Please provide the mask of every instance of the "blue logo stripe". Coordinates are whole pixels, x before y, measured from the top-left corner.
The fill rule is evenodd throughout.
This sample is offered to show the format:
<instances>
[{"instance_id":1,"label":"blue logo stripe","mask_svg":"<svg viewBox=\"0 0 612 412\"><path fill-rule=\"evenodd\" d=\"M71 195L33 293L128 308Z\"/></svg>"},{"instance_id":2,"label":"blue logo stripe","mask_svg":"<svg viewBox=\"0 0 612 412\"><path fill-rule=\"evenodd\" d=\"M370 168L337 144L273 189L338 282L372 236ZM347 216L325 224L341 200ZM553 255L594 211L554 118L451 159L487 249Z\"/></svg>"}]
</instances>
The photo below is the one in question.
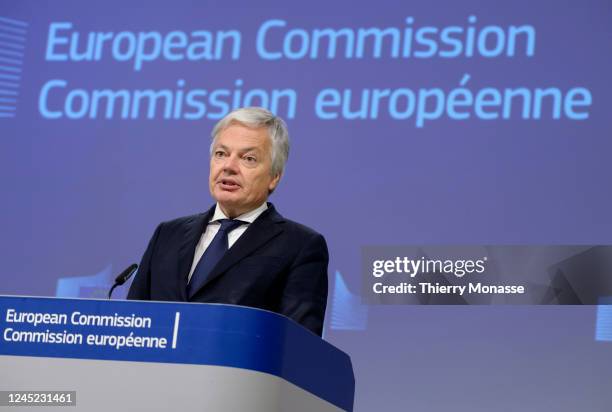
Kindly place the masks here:
<instances>
[{"instance_id":1,"label":"blue logo stripe","mask_svg":"<svg viewBox=\"0 0 612 412\"><path fill-rule=\"evenodd\" d=\"M6 66L0 65L0 70L2 70L17 73L21 73L21 68L15 67Z\"/></svg>"},{"instance_id":2,"label":"blue logo stripe","mask_svg":"<svg viewBox=\"0 0 612 412\"><path fill-rule=\"evenodd\" d=\"M29 24L23 21L5 17L0 17L0 22L11 24L17 26L27 28Z\"/></svg>"},{"instance_id":3,"label":"blue logo stripe","mask_svg":"<svg viewBox=\"0 0 612 412\"><path fill-rule=\"evenodd\" d=\"M23 44L13 43L6 41L7 40L3 41L0 38L0 46L2 47L6 47L19 50L24 50L25 48L25 46Z\"/></svg>"},{"instance_id":4,"label":"blue logo stripe","mask_svg":"<svg viewBox=\"0 0 612 412\"><path fill-rule=\"evenodd\" d=\"M0 73L0 79L6 79L18 81L20 80L20 76L18 75L13 75Z\"/></svg>"},{"instance_id":5,"label":"blue logo stripe","mask_svg":"<svg viewBox=\"0 0 612 412\"><path fill-rule=\"evenodd\" d=\"M596 341L608 341L612 342L612 297L605 298L600 298L600 304L597 308L596 333L595 337Z\"/></svg>"},{"instance_id":6,"label":"blue logo stripe","mask_svg":"<svg viewBox=\"0 0 612 412\"><path fill-rule=\"evenodd\" d=\"M15 117L17 108L16 105L19 92L21 76L24 54L27 31L29 24L21 20L0 16L0 118L8 118Z\"/></svg>"},{"instance_id":7,"label":"blue logo stripe","mask_svg":"<svg viewBox=\"0 0 612 412\"><path fill-rule=\"evenodd\" d=\"M18 52L18 51L2 49L0 47L0 54L22 58L24 57L24 53L22 52Z\"/></svg>"},{"instance_id":8,"label":"blue logo stripe","mask_svg":"<svg viewBox=\"0 0 612 412\"><path fill-rule=\"evenodd\" d=\"M19 87L19 83L9 82L0 81L0 86L2 86L12 88L17 88Z\"/></svg>"},{"instance_id":9,"label":"blue logo stripe","mask_svg":"<svg viewBox=\"0 0 612 412\"><path fill-rule=\"evenodd\" d=\"M13 59L2 57L0 57L0 62L8 63L9 64L22 65L23 62L20 60Z\"/></svg>"},{"instance_id":10,"label":"blue logo stripe","mask_svg":"<svg viewBox=\"0 0 612 412\"><path fill-rule=\"evenodd\" d=\"M359 296L351 293L340 272L336 270L331 310L331 324L330 328L333 330L365 330L367 326L368 313L368 309L367 305L363 305Z\"/></svg>"},{"instance_id":11,"label":"blue logo stripe","mask_svg":"<svg viewBox=\"0 0 612 412\"><path fill-rule=\"evenodd\" d=\"M20 36L16 35L12 35L1 33L0 34L0 39L6 39L16 41L23 43L26 41L25 37Z\"/></svg>"},{"instance_id":12,"label":"blue logo stripe","mask_svg":"<svg viewBox=\"0 0 612 412\"><path fill-rule=\"evenodd\" d=\"M13 27L0 23L0 30L8 31L8 32L12 33L16 33L21 35L25 35L27 32L25 29Z\"/></svg>"}]
</instances>

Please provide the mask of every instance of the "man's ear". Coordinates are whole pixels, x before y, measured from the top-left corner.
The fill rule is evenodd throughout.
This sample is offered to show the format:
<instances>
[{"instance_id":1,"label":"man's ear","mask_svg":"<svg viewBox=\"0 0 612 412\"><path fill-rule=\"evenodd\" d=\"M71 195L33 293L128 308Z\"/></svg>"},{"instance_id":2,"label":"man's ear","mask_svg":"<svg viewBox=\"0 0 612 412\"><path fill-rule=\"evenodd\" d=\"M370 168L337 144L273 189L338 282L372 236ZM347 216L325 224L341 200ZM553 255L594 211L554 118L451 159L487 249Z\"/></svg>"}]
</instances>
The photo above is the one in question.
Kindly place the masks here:
<instances>
[{"instance_id":1,"label":"man's ear","mask_svg":"<svg viewBox=\"0 0 612 412\"><path fill-rule=\"evenodd\" d=\"M272 193L274 191L278 184L282 176L282 174L280 173L275 176L272 179L268 187L269 194L270 193Z\"/></svg>"}]
</instances>

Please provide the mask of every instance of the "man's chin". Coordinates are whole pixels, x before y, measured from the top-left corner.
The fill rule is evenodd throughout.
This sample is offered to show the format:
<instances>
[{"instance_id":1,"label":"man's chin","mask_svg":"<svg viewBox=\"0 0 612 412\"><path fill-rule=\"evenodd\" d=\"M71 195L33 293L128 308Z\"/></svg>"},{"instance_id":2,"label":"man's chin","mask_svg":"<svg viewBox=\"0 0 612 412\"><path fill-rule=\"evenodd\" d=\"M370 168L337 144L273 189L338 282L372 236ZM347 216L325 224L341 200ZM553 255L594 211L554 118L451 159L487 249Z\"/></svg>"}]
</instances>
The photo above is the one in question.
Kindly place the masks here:
<instances>
[{"instance_id":1,"label":"man's chin","mask_svg":"<svg viewBox=\"0 0 612 412\"><path fill-rule=\"evenodd\" d=\"M221 206L234 209L234 208L239 207L245 202L237 193L233 192L220 191L216 191L213 195L213 197Z\"/></svg>"},{"instance_id":2,"label":"man's chin","mask_svg":"<svg viewBox=\"0 0 612 412\"><path fill-rule=\"evenodd\" d=\"M240 204L241 203L239 197L232 193L217 193L214 197L217 202L224 205L231 206L235 206Z\"/></svg>"}]
</instances>

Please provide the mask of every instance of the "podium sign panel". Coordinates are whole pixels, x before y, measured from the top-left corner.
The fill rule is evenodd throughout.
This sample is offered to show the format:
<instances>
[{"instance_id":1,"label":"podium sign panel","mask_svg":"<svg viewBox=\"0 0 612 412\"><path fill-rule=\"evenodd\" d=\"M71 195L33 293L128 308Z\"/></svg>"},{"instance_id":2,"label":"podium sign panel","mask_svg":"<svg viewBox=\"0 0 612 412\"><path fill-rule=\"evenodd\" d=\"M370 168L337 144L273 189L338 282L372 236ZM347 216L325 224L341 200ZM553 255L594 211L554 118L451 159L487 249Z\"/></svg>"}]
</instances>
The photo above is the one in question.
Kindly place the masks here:
<instances>
[{"instance_id":1,"label":"podium sign panel","mask_svg":"<svg viewBox=\"0 0 612 412\"><path fill-rule=\"evenodd\" d=\"M268 311L229 305L131 301L117 301L16 297L0 297L0 391L76 391L76 408L91 411L115 409L126 410L237 411L352 411L354 391L354 379L350 358L344 353L287 318Z\"/></svg>"}]
</instances>

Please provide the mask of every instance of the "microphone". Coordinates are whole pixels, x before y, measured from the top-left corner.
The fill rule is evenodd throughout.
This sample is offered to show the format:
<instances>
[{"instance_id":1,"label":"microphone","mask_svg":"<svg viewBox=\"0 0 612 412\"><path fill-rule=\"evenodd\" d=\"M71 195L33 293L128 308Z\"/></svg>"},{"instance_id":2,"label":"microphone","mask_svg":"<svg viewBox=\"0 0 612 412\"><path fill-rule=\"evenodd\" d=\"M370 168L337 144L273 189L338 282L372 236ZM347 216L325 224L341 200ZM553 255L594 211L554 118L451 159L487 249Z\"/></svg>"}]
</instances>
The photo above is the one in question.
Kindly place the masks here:
<instances>
[{"instance_id":1,"label":"microphone","mask_svg":"<svg viewBox=\"0 0 612 412\"><path fill-rule=\"evenodd\" d=\"M131 277L138 267L138 265L136 264L132 264L128 267L117 276L114 282L114 284L109 291L108 295L108 299L111 299L111 296L114 289L118 286L122 285Z\"/></svg>"}]
</instances>

